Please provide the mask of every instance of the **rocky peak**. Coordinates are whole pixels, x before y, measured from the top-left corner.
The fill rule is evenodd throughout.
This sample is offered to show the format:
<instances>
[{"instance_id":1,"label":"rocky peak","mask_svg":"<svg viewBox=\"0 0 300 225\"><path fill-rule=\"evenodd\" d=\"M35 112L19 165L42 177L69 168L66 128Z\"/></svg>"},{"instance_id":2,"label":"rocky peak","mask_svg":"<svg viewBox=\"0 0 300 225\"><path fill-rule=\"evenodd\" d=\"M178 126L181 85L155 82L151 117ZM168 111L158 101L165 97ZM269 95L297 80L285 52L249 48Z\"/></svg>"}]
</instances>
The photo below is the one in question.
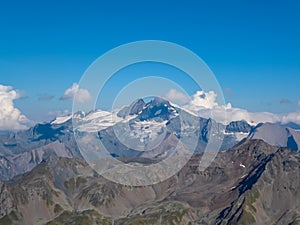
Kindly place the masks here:
<instances>
[{"instance_id":1,"label":"rocky peak","mask_svg":"<svg viewBox=\"0 0 300 225\"><path fill-rule=\"evenodd\" d=\"M157 97L154 98L154 99L147 103L139 115L139 119L142 121L145 120L158 119L165 120L169 120L172 116L176 116L177 112L176 108L171 105L167 100Z\"/></svg>"},{"instance_id":2,"label":"rocky peak","mask_svg":"<svg viewBox=\"0 0 300 225\"><path fill-rule=\"evenodd\" d=\"M145 103L143 99L139 99L135 100L130 106L127 106L123 108L118 112L117 116L124 118L127 116L132 115L136 115L140 113L143 109L146 104Z\"/></svg>"},{"instance_id":3,"label":"rocky peak","mask_svg":"<svg viewBox=\"0 0 300 225\"><path fill-rule=\"evenodd\" d=\"M252 126L248 124L245 120L241 120L243 121L233 121L229 123L226 127L226 132L229 133L235 132L248 133L251 131L252 127Z\"/></svg>"}]
</instances>

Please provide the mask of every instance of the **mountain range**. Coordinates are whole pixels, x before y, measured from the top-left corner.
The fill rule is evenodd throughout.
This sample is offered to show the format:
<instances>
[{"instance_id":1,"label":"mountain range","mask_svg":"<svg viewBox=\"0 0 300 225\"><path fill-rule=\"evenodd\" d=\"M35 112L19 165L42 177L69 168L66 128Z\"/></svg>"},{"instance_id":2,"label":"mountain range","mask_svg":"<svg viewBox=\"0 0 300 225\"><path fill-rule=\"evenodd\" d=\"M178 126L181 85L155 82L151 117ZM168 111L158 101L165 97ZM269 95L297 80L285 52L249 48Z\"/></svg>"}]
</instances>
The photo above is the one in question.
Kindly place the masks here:
<instances>
[{"instance_id":1,"label":"mountain range","mask_svg":"<svg viewBox=\"0 0 300 225\"><path fill-rule=\"evenodd\" d=\"M0 134L0 224L137 224L300 224L300 201L298 189L300 180L300 158L299 153L300 131L294 126L266 123L251 125L245 121L233 121L225 125L211 119L193 115L161 98L156 98L148 102L138 99L130 105L116 112L109 112L98 110L87 113L79 112L71 116L59 117L48 123L38 124L28 130ZM161 160L176 153L174 146L183 139L196 133L198 138L193 156L179 173L163 182L154 185L139 187L126 186L109 181L97 174L83 159L74 137L74 132L82 135L94 131L113 157L123 159L130 164L130 158L140 158L152 160ZM207 145L216 130L220 132L223 139L219 153L210 166L203 171L199 170L199 163ZM77 124L73 130L72 119ZM185 148L191 147L187 141ZM137 148L144 151L138 151L132 147Z\"/></svg>"}]
</instances>

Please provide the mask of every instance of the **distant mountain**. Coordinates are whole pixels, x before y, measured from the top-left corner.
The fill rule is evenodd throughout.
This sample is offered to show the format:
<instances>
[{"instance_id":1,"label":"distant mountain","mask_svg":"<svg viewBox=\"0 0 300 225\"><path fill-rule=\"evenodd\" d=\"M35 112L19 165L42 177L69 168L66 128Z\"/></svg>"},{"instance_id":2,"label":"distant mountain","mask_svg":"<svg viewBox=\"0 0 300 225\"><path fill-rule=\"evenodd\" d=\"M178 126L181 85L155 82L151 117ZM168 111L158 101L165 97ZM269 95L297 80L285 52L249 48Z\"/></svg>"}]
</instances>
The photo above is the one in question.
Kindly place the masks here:
<instances>
[{"instance_id":1,"label":"distant mountain","mask_svg":"<svg viewBox=\"0 0 300 225\"><path fill-rule=\"evenodd\" d=\"M300 125L292 122L290 122L286 124L282 124L285 126L296 130L300 130ZM281 123L280 125L282 125Z\"/></svg>"},{"instance_id":2,"label":"distant mountain","mask_svg":"<svg viewBox=\"0 0 300 225\"><path fill-rule=\"evenodd\" d=\"M59 117L48 123L38 124L27 130L0 134L0 180L8 180L15 176L29 171L40 163L45 158L49 155L55 155L61 157L66 157L70 158L77 157L82 157L73 134L72 117L70 116L63 117ZM112 120L111 113L100 110L97 110L89 113L79 112L74 115L74 118L83 118L84 124L78 128L83 132L93 130L101 130L113 125L118 121Z\"/></svg>"},{"instance_id":3,"label":"distant mountain","mask_svg":"<svg viewBox=\"0 0 300 225\"><path fill-rule=\"evenodd\" d=\"M160 160L171 155L178 155L179 149L176 149L177 144L182 140L186 140L184 144L185 149L195 149L195 154L204 152L212 132L218 132L212 136L216 137L225 135L220 150L223 151L231 148L245 138L254 139L261 139L272 145L284 147L288 147L299 152L299 131L295 130L290 127L276 124L260 124L255 127L252 126L245 121L232 121L226 126L211 119L207 119L195 116L161 98L155 98L146 103L141 99L136 100L129 106L125 107L117 112L108 112L101 110L92 111L88 113L82 112L78 112L73 116L76 123L76 131L83 136L89 132L95 132L104 145L109 151L112 156L121 158L140 157L152 160ZM39 124L27 130L11 133L0 134L0 180L8 180L15 176L29 171L36 166L49 155L53 155L70 158L77 157L82 157L74 137L72 120L71 116L65 116L63 117L58 117L49 123ZM192 136L197 136L197 140L190 141Z\"/></svg>"},{"instance_id":4,"label":"distant mountain","mask_svg":"<svg viewBox=\"0 0 300 225\"><path fill-rule=\"evenodd\" d=\"M167 157L171 154L176 154L171 146L176 146L180 138L191 135L197 131L199 135L198 145L195 152L202 152L205 148L209 137L211 124L216 122L202 118L196 117L181 109L173 106L166 100L159 98L155 98L146 104L142 99L134 101L129 107L125 107L115 114L106 111L98 110L87 113L79 112L74 115L74 119L81 122L77 125L77 130L82 133L89 132L98 132L99 136L114 157L135 157L158 158ZM64 157L81 157L80 153L73 134L72 119L70 115L63 117L59 117L48 123L38 124L28 130L5 134L0 134L0 180L7 180L17 175L29 171L49 155L54 155ZM248 135L248 126L243 122L234 122L229 125L226 130L222 150L230 148ZM153 149L142 154L123 144L119 140L121 137L132 146L142 149ZM185 124L181 124L180 116L185 118ZM116 130L120 130L121 134L116 137ZM181 125L185 125L185 129L181 130ZM124 121L130 125L124 126ZM129 138L129 134L136 138ZM140 137L140 141L135 137ZM115 129L117 127L122 129Z\"/></svg>"},{"instance_id":5,"label":"distant mountain","mask_svg":"<svg viewBox=\"0 0 300 225\"><path fill-rule=\"evenodd\" d=\"M197 140L187 141L184 144L185 148L194 148L193 145L196 144L195 153L203 152L205 149L209 140L211 132L216 132L215 136L224 136L223 144L220 150L225 150L235 145L244 138L248 136L252 127L244 121L238 121L230 123L227 127L211 119L207 119L195 116L178 107L173 106L166 100L159 98L154 98L151 102L145 103L141 100L135 101L131 106L121 109L119 115L131 115L122 119L130 118L124 124L122 121L106 128L98 131L98 135L107 150L113 155L121 158L136 157L159 159L165 158L171 155L177 155L176 149L177 143L186 140L193 136L197 136ZM131 109L138 109L133 112Z\"/></svg>"},{"instance_id":6,"label":"distant mountain","mask_svg":"<svg viewBox=\"0 0 300 225\"><path fill-rule=\"evenodd\" d=\"M141 121L146 120L157 118L159 118L163 120L168 120L172 116L176 116L177 111L175 107L171 105L168 101L158 97L155 97L154 99L147 103L146 103L141 99L139 99L133 102L130 106L126 106L120 110L117 114L117 116L122 117L124 118L128 116L137 115L138 117Z\"/></svg>"},{"instance_id":7,"label":"distant mountain","mask_svg":"<svg viewBox=\"0 0 300 225\"><path fill-rule=\"evenodd\" d=\"M0 224L22 224L26 225L39 224L110 224L121 225L164 224L168 225L207 224L254 224L258 225L271 224L297 224L300 220L300 198L298 190L300 183L300 155L288 149L272 146L260 140L245 140L227 152L221 152L210 166L204 171L200 171L198 166L202 155L195 155L179 173L166 181L152 186L136 187L124 186L110 182L99 176L81 159L59 158L53 155L49 156L30 172L16 177L10 181L0 183Z\"/></svg>"},{"instance_id":8,"label":"distant mountain","mask_svg":"<svg viewBox=\"0 0 300 225\"><path fill-rule=\"evenodd\" d=\"M226 133L250 133L250 132L253 127L250 125L244 120L240 121L233 121L229 123L226 127Z\"/></svg>"},{"instance_id":9,"label":"distant mountain","mask_svg":"<svg viewBox=\"0 0 300 225\"><path fill-rule=\"evenodd\" d=\"M48 123L44 124L38 124L28 130L16 132L17 133L9 133L0 135L0 180L6 180L23 173L29 171L41 162L46 157L52 154L63 157L79 157L81 156L74 138L70 119L61 125L52 124Z\"/></svg>"},{"instance_id":10,"label":"distant mountain","mask_svg":"<svg viewBox=\"0 0 300 225\"><path fill-rule=\"evenodd\" d=\"M250 139L259 139L263 140L272 145L276 146L287 147L295 151L299 151L300 149L300 132L299 130L295 130L287 126L276 124L268 123L264 123L266 124L260 124L255 127L251 132L249 136Z\"/></svg>"},{"instance_id":11,"label":"distant mountain","mask_svg":"<svg viewBox=\"0 0 300 225\"><path fill-rule=\"evenodd\" d=\"M97 110L88 113L78 112L73 116L76 134L83 136L92 131L113 156L128 164L140 164L159 161L170 156L178 156L180 151L195 147L194 155L181 171L170 179L156 185L135 188L112 183L95 173L82 158L74 137L72 120L71 116L59 117L49 123L39 124L27 130L14 133L0 134L0 207L0 224L110 224L149 224L219 224L297 224L300 220L300 200L298 190L300 179L300 157L298 153L300 144L299 131L290 127L271 123L259 124L254 127L244 121L233 121L226 126L215 121L193 115L161 98L156 98L146 103L140 99L116 113ZM225 136L219 153L211 165L204 171L199 171L199 162L210 138L221 138ZM197 137L196 143L190 139L193 135ZM176 148L179 142L183 144L181 148Z\"/></svg>"}]
</instances>

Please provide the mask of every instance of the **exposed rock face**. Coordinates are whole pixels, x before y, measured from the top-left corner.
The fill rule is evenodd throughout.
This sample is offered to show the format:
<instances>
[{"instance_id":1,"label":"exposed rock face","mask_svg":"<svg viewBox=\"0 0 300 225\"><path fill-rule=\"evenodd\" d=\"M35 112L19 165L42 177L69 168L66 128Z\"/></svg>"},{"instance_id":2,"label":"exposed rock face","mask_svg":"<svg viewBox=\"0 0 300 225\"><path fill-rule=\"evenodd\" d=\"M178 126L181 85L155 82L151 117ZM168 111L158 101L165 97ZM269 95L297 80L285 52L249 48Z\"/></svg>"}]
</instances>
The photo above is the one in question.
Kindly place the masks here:
<instances>
[{"instance_id":1,"label":"exposed rock face","mask_svg":"<svg viewBox=\"0 0 300 225\"><path fill-rule=\"evenodd\" d=\"M13 210L14 209L13 200L10 191L8 189L7 185L3 183L0 181L0 215L1 218L5 216L5 215L9 215Z\"/></svg>"},{"instance_id":2,"label":"exposed rock face","mask_svg":"<svg viewBox=\"0 0 300 225\"><path fill-rule=\"evenodd\" d=\"M156 97L148 103L146 104L144 108L138 116L138 117L141 121L146 120L156 119L157 118L163 120L168 120L173 117L177 115L178 115L176 108L174 107L166 100Z\"/></svg>"},{"instance_id":3,"label":"exposed rock face","mask_svg":"<svg viewBox=\"0 0 300 225\"><path fill-rule=\"evenodd\" d=\"M33 169L36 166L45 158L49 155L56 155L62 157L80 157L80 153L74 139L70 120L65 123L57 125L48 123L44 124L39 124L25 131L20 131L16 133L4 134L0 136L0 180L8 180L17 175L22 174Z\"/></svg>"},{"instance_id":4,"label":"exposed rock face","mask_svg":"<svg viewBox=\"0 0 300 225\"><path fill-rule=\"evenodd\" d=\"M248 133L251 131L252 127L252 126L247 123L247 122L243 120L241 121L234 121L229 123L226 127L226 132L229 133L233 132L233 133L237 132Z\"/></svg>"},{"instance_id":5,"label":"exposed rock face","mask_svg":"<svg viewBox=\"0 0 300 225\"><path fill-rule=\"evenodd\" d=\"M126 118L125 117L127 116L136 115L140 113L142 111L146 104L143 100L144 99L137 99L137 100L133 102L130 106L127 106L120 110L117 115L120 117Z\"/></svg>"},{"instance_id":6,"label":"exposed rock face","mask_svg":"<svg viewBox=\"0 0 300 225\"><path fill-rule=\"evenodd\" d=\"M271 146L260 140L244 140L238 145L228 151L219 153L214 162L204 171L199 171L199 163L201 159L201 154L193 156L186 166L175 176L163 182L156 185L140 187L132 187L124 186L110 182L99 176L81 159L75 159L61 158L51 155L29 173L16 177L11 181L0 184L0 200L4 201L0 208L0 224L4 224L4 220L12 224L114 224L183 224L297 224L300 220L300 195L298 190L300 185L300 155L288 149Z\"/></svg>"}]
</instances>

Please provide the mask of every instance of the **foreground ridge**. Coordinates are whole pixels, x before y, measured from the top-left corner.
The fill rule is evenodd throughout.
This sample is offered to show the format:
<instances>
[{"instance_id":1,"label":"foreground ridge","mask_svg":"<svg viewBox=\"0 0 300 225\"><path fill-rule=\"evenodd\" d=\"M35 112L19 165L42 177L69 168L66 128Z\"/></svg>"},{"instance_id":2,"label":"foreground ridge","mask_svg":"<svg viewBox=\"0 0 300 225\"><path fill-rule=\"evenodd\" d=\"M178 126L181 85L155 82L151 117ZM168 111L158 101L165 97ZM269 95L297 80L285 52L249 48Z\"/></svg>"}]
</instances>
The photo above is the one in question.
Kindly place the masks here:
<instances>
[{"instance_id":1,"label":"foreground ridge","mask_svg":"<svg viewBox=\"0 0 300 225\"><path fill-rule=\"evenodd\" d=\"M261 140L245 140L228 151L219 153L214 162L204 171L199 171L198 167L202 154L195 155L177 175L161 183L152 186L136 187L123 186L106 180L97 174L80 158L62 158L51 155L32 170L7 182L1 182L0 187L1 193L0 224L126 224L283 224L295 224L299 221L300 205L298 188L300 184L300 155L286 148L274 147Z\"/></svg>"}]
</instances>

